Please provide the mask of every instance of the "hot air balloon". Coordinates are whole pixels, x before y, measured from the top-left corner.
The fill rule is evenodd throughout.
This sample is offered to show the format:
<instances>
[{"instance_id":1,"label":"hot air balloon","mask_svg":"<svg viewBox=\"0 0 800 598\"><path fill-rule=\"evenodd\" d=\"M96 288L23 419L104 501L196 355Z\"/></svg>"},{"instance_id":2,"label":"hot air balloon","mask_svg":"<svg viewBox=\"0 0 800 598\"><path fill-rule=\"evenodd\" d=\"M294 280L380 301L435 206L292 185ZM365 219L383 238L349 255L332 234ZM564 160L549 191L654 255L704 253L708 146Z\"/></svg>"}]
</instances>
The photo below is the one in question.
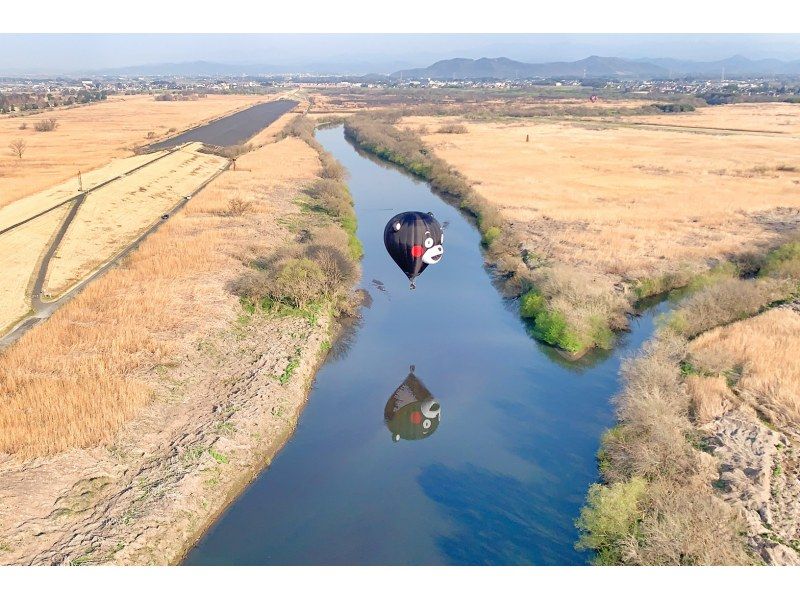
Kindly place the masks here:
<instances>
[{"instance_id":1,"label":"hot air balloon","mask_svg":"<svg viewBox=\"0 0 800 598\"><path fill-rule=\"evenodd\" d=\"M429 391L414 373L415 368L412 364L409 373L403 382L394 392L385 406L384 414L386 423L392 435L393 442L397 442L401 439L408 440L416 440L429 437L437 430L440 421L441 411L440 404L434 399Z\"/></svg>"},{"instance_id":2,"label":"hot air balloon","mask_svg":"<svg viewBox=\"0 0 800 598\"><path fill-rule=\"evenodd\" d=\"M415 289L415 278L425 270L428 265L437 263L443 255L443 232L441 226L431 213L414 212L402 212L390 219L384 230L384 242L388 253L410 280L410 288Z\"/></svg>"}]
</instances>

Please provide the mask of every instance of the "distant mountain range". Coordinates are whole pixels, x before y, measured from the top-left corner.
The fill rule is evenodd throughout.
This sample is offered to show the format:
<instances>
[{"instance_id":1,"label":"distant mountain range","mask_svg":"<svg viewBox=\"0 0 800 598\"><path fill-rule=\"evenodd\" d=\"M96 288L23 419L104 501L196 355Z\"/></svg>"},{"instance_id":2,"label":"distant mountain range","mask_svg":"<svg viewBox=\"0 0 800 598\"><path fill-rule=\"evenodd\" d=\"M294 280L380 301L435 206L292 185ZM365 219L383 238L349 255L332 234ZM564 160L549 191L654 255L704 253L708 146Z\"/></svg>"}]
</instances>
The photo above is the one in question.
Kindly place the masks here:
<instances>
[{"instance_id":1,"label":"distant mountain range","mask_svg":"<svg viewBox=\"0 0 800 598\"><path fill-rule=\"evenodd\" d=\"M740 55L714 62L696 62L666 58L634 60L611 57L590 56L584 59L572 62L527 63L504 58L481 58L476 60L460 58L439 61L425 68L407 69L392 73L392 78L411 79L503 79L568 77L581 78L662 78L692 75L714 77L721 77L724 68L725 77L748 76L800 75L800 60L789 62L772 59L752 61Z\"/></svg>"},{"instance_id":2,"label":"distant mountain range","mask_svg":"<svg viewBox=\"0 0 800 598\"><path fill-rule=\"evenodd\" d=\"M554 78L614 78L621 79L666 78L689 76L701 76L711 78L725 77L752 76L800 75L800 60L786 61L775 59L752 60L740 55L713 62L702 62L663 58L628 59L593 55L581 60L535 63L516 61L505 57L472 59L458 58L438 61L425 68L413 68L396 71L388 76L395 79L499 79ZM205 61L150 64L76 72L71 75L94 76L103 75L137 77L206 77L265 76L292 73L353 77L362 73L374 73L372 63L354 63L343 66L325 62L291 65L253 63L237 64ZM386 75L363 75L365 81L385 80Z\"/></svg>"},{"instance_id":3,"label":"distant mountain range","mask_svg":"<svg viewBox=\"0 0 800 598\"><path fill-rule=\"evenodd\" d=\"M425 68L403 70L392 73L391 77L407 79L429 78L436 79L469 79L486 78L505 79L528 78L569 77L608 77L631 78L652 76L654 73L666 76L669 70L652 64L611 57L590 56L584 59L572 62L526 63L504 58L481 58L476 60L461 58L439 61Z\"/></svg>"}]
</instances>

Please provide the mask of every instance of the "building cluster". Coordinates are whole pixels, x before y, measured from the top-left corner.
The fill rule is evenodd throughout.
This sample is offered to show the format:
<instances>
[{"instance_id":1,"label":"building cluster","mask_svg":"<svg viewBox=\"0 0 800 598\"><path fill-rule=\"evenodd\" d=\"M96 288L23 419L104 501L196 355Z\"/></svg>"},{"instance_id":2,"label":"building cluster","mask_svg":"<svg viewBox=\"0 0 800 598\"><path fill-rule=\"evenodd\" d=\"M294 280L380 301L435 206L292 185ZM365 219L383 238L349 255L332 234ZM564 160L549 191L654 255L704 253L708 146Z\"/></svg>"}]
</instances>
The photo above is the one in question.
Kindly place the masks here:
<instances>
[{"instance_id":1,"label":"building cluster","mask_svg":"<svg viewBox=\"0 0 800 598\"><path fill-rule=\"evenodd\" d=\"M646 96L699 96L713 103L723 103L749 98L757 100L800 98L800 79L792 81L759 78L747 79L694 79L690 78L627 80L596 78L498 79L395 79L381 75L355 76L324 76L301 73L269 76L168 76L154 77L108 76L88 78L0 78L0 113L21 112L100 101L111 95L136 94L150 94L161 100L190 100L207 94L248 93L256 94L277 88L306 87L324 89L418 89L535 90L545 87L571 88L589 87L596 90L606 90L613 93Z\"/></svg>"}]
</instances>

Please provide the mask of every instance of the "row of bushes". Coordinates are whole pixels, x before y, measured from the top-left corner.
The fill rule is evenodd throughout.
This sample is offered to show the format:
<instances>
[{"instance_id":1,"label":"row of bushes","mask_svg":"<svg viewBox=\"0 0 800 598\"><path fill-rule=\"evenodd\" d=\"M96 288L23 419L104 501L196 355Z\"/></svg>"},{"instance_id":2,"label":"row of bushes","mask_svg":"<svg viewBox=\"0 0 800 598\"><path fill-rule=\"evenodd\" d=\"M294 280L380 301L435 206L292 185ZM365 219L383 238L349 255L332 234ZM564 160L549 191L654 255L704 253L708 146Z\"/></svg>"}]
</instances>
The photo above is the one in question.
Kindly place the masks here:
<instances>
[{"instance_id":1,"label":"row of bushes","mask_svg":"<svg viewBox=\"0 0 800 598\"><path fill-rule=\"evenodd\" d=\"M689 374L687 341L706 331L755 314L769 306L800 294L800 240L787 243L764 256L755 277L740 279L741 268L726 262L687 283L689 293L638 357L623 365L624 389L616 399L619 425L605 433L598 457L604 484L592 485L577 525L582 532L579 546L593 550L597 564L742 564L754 562L743 541L743 522L714 492L705 473L696 426L700 421L687 392L684 375Z\"/></svg>"},{"instance_id":2,"label":"row of bushes","mask_svg":"<svg viewBox=\"0 0 800 598\"><path fill-rule=\"evenodd\" d=\"M505 118L563 117L595 117L632 116L654 114L665 112L681 112L692 111L707 104L702 98L685 97L684 101L677 103L664 103L627 107L590 105L587 98L587 103L560 103L535 101L539 98L531 98L537 103L531 104L522 99L494 103L480 102L469 103L455 102L424 103L412 106L407 105L400 108L387 108L372 114L384 122L395 123L405 116L455 116L471 120L495 120Z\"/></svg>"},{"instance_id":3,"label":"row of bushes","mask_svg":"<svg viewBox=\"0 0 800 598\"><path fill-rule=\"evenodd\" d=\"M521 265L520 244L516 239L511 240L511 233L503 230L503 222L498 210L489 204L487 200L474 191L466 178L440 158L433 155L416 132L405 129L400 129L388 123L380 121L365 115L357 115L347 120L344 128L346 137L363 149L379 157L402 167L413 174L429 182L433 190L453 200L462 209L468 212L476 218L483 242L490 251L494 248L495 255L501 248L501 238L506 245L510 243L516 246L516 259Z\"/></svg>"},{"instance_id":4,"label":"row of bushes","mask_svg":"<svg viewBox=\"0 0 800 598\"><path fill-rule=\"evenodd\" d=\"M305 116L298 115L288 123L277 138L295 137L305 142L317 152L322 166L321 174L322 178L305 191L311 199L313 207L321 210L327 213L335 219L348 235L348 249L352 259L359 260L363 254L363 248L356 234L357 228L357 221L353 206L353 202L345 181L347 174L346 169L328 152L323 148L314 135L315 123Z\"/></svg>"},{"instance_id":5,"label":"row of bushes","mask_svg":"<svg viewBox=\"0 0 800 598\"><path fill-rule=\"evenodd\" d=\"M619 425L605 434L599 458L604 483L590 486L586 503L576 524L581 531L578 547L594 551L593 563L604 565L726 565L749 564L754 562L743 541L744 523L730 506L716 496L707 481L702 454L692 443L695 439L689 416L689 398L682 384L680 364L686 352L686 341L666 330L658 338L648 344L636 359L626 362L623 367L625 386L617 401Z\"/></svg>"},{"instance_id":6,"label":"row of bushes","mask_svg":"<svg viewBox=\"0 0 800 598\"><path fill-rule=\"evenodd\" d=\"M312 209L330 216L336 224L324 227L308 235L300 245L287 248L253 262L253 267L233 283L232 289L241 299L245 308L251 312L257 309L280 314L292 313L314 317L321 304L331 305L339 313L351 310L356 303L351 299L351 290L358 277L357 261L362 255L361 245L356 236L356 219L352 200L345 181L346 171L317 141L314 135L314 124L302 115L289 122L279 137L298 137L316 150L322 164L321 177L304 191Z\"/></svg>"},{"instance_id":7,"label":"row of bushes","mask_svg":"<svg viewBox=\"0 0 800 598\"><path fill-rule=\"evenodd\" d=\"M665 113L675 113L692 112L696 110L695 106L691 104L685 103L670 103L660 104L662 103L651 104L657 111Z\"/></svg>"},{"instance_id":8,"label":"row of bushes","mask_svg":"<svg viewBox=\"0 0 800 598\"><path fill-rule=\"evenodd\" d=\"M748 275L752 274L733 263L722 263L707 273L696 277L688 286L690 294L674 311L667 321L670 329L689 340L708 330L755 315L769 306L789 299L800 293L800 241L790 241L763 256L754 277L740 278L741 274ZM748 267L752 265L753 259L749 259Z\"/></svg>"}]
</instances>

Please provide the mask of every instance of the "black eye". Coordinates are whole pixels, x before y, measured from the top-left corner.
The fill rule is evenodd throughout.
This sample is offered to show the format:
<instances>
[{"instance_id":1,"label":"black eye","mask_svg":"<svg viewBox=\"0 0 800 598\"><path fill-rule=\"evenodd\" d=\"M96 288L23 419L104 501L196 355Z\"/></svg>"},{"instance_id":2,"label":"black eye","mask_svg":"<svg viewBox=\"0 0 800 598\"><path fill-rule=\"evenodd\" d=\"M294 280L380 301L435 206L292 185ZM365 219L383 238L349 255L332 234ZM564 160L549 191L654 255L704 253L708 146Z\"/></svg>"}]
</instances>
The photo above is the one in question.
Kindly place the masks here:
<instances>
[{"instance_id":1,"label":"black eye","mask_svg":"<svg viewBox=\"0 0 800 598\"><path fill-rule=\"evenodd\" d=\"M432 247L434 243L432 238L430 237L426 237L424 241L424 245L426 248L430 248Z\"/></svg>"}]
</instances>

